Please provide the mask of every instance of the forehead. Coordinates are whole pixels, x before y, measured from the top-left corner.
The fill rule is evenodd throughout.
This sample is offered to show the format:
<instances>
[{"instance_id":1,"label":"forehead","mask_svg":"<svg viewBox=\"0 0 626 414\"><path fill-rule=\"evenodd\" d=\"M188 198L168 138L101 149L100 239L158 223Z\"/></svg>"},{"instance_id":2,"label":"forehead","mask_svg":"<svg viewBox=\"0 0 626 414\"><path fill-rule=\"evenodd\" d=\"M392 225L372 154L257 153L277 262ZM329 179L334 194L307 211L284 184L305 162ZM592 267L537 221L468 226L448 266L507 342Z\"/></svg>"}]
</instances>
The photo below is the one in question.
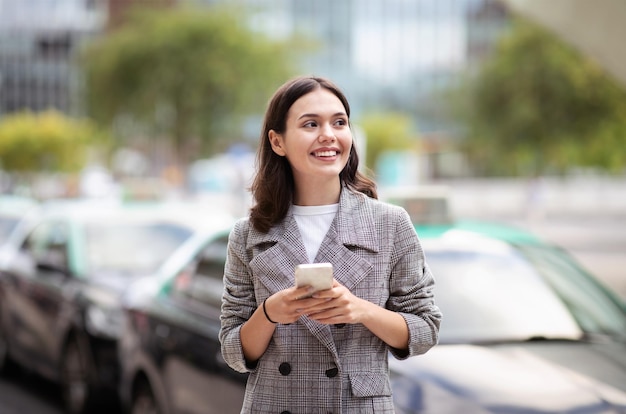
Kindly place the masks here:
<instances>
[{"instance_id":1,"label":"forehead","mask_svg":"<svg viewBox=\"0 0 626 414\"><path fill-rule=\"evenodd\" d=\"M289 111L288 116L290 118L296 118L296 119L305 114L318 116L333 115L340 113L345 114L345 109L340 99L329 90L322 88L318 88L302 96L294 102Z\"/></svg>"}]
</instances>

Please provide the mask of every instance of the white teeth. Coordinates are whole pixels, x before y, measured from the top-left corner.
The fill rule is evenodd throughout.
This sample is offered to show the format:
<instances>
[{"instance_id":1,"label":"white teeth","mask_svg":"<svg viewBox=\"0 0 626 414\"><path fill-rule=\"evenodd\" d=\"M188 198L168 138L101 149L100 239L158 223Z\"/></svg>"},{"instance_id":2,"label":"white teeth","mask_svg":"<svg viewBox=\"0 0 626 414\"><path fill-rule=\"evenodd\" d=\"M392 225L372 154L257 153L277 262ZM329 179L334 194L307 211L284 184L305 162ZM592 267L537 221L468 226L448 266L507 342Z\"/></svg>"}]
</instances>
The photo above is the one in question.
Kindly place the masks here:
<instances>
[{"instance_id":1,"label":"white teeth","mask_svg":"<svg viewBox=\"0 0 626 414\"><path fill-rule=\"evenodd\" d=\"M320 157L329 157L336 156L337 152L335 151L321 151L315 153L315 156Z\"/></svg>"}]
</instances>

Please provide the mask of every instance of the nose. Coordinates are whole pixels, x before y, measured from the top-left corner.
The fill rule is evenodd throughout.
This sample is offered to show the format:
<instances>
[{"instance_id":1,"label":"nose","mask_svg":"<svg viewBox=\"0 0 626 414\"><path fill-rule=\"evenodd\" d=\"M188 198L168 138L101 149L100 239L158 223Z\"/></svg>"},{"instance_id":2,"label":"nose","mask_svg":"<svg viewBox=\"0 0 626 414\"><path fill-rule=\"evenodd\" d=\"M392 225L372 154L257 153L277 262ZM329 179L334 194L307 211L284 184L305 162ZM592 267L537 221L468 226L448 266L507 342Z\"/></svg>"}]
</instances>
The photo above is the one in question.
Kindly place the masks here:
<instances>
[{"instance_id":1,"label":"nose","mask_svg":"<svg viewBox=\"0 0 626 414\"><path fill-rule=\"evenodd\" d=\"M329 124L324 124L321 129L319 139L321 141L329 141L327 140L334 141L336 138L334 132L331 125Z\"/></svg>"}]
</instances>

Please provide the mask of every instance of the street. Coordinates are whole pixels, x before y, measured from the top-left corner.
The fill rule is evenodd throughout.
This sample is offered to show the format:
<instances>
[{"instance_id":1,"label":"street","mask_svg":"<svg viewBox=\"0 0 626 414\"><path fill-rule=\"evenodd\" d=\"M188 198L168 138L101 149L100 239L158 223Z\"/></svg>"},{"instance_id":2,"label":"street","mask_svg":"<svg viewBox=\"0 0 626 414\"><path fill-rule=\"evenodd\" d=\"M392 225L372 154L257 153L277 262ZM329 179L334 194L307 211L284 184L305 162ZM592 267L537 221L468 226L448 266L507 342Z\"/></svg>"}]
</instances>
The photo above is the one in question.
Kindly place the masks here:
<instances>
[{"instance_id":1,"label":"street","mask_svg":"<svg viewBox=\"0 0 626 414\"><path fill-rule=\"evenodd\" d=\"M62 414L61 402L58 387L36 376L22 372L14 375L9 378L0 376L0 414Z\"/></svg>"},{"instance_id":2,"label":"street","mask_svg":"<svg viewBox=\"0 0 626 414\"><path fill-rule=\"evenodd\" d=\"M0 414L63 414L63 409L61 396L59 387L52 383L43 379L38 376L22 370L19 370L7 377L0 375ZM91 414L116 414L122 411L115 402L104 405Z\"/></svg>"}]
</instances>

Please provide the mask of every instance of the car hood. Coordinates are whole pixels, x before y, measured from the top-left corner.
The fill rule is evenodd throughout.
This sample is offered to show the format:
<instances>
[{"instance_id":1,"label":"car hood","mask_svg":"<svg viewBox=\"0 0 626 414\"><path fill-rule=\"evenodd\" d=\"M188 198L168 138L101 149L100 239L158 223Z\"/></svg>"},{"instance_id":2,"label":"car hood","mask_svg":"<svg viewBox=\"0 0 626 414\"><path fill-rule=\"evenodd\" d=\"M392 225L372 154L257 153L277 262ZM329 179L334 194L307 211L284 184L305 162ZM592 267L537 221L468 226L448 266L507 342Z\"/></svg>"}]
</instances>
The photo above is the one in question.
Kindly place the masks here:
<instances>
[{"instance_id":1,"label":"car hood","mask_svg":"<svg viewBox=\"0 0 626 414\"><path fill-rule=\"evenodd\" d=\"M594 344L578 342L551 342L514 345L477 346L473 345L438 345L424 355L401 361L390 360L395 401L399 408L398 413L452 413L461 412L465 414L494 413L626 413L626 345L619 343Z\"/></svg>"}]
</instances>

